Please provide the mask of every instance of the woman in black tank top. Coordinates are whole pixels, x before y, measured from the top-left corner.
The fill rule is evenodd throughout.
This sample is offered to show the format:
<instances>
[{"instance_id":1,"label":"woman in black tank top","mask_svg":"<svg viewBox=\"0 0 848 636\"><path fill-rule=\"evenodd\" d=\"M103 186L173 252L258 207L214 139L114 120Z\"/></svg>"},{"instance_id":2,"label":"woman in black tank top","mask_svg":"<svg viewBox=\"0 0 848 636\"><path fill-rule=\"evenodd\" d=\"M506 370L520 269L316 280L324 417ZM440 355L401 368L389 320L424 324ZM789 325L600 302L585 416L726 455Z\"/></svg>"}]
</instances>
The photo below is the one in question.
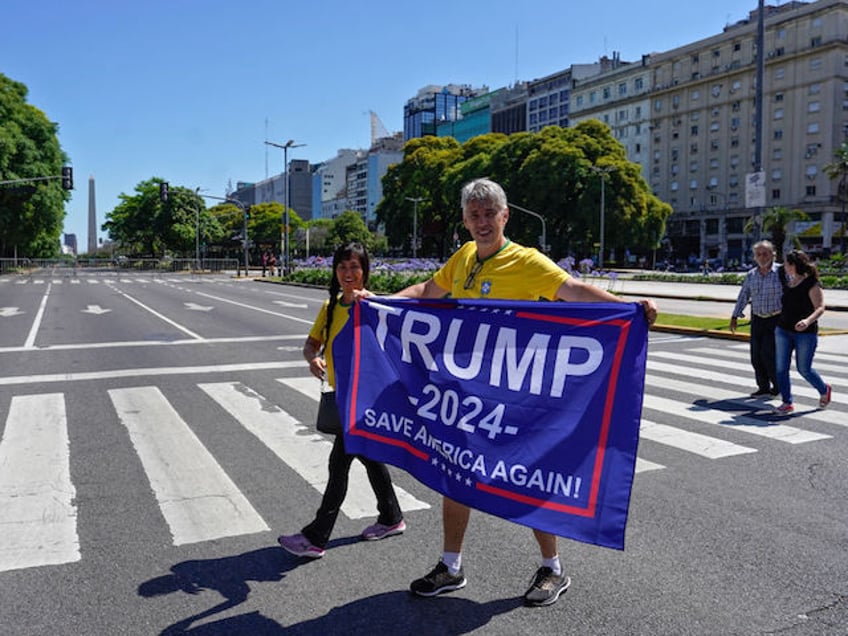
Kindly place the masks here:
<instances>
[{"instance_id":1,"label":"woman in black tank top","mask_svg":"<svg viewBox=\"0 0 848 636\"><path fill-rule=\"evenodd\" d=\"M775 409L777 413L787 415L794 411L789 374L792 352L795 351L797 371L820 393L818 407L825 408L831 400L831 388L811 366L818 341L818 320L825 311L824 299L816 268L803 251L794 250L786 254L784 268L787 276L782 299L782 308L775 334L776 360L778 387L782 396L783 403Z\"/></svg>"}]
</instances>

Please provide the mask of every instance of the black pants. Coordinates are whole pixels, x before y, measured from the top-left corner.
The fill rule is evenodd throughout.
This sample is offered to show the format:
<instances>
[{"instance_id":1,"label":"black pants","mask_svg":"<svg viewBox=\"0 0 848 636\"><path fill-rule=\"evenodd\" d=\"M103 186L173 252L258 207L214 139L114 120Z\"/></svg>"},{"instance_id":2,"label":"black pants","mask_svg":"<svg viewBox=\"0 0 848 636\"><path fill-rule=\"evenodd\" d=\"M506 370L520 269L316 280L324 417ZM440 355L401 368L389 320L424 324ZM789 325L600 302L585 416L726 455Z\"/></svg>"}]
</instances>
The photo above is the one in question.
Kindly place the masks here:
<instances>
[{"instance_id":1,"label":"black pants","mask_svg":"<svg viewBox=\"0 0 848 636\"><path fill-rule=\"evenodd\" d=\"M777 378L775 356L775 330L779 317L762 318L754 315L751 321L751 330L750 347L751 363L754 369L757 386L760 391L777 390Z\"/></svg>"},{"instance_id":2,"label":"black pants","mask_svg":"<svg viewBox=\"0 0 848 636\"><path fill-rule=\"evenodd\" d=\"M403 517L391 480L389 472L385 464L357 455L350 455L345 452L343 435L337 435L329 458L329 478L320 506L313 521L301 530L302 534L314 545L324 548L327 544L341 507L347 493L350 467L354 459L358 459L365 467L369 481L377 499L378 523L392 525L399 523Z\"/></svg>"}]
</instances>

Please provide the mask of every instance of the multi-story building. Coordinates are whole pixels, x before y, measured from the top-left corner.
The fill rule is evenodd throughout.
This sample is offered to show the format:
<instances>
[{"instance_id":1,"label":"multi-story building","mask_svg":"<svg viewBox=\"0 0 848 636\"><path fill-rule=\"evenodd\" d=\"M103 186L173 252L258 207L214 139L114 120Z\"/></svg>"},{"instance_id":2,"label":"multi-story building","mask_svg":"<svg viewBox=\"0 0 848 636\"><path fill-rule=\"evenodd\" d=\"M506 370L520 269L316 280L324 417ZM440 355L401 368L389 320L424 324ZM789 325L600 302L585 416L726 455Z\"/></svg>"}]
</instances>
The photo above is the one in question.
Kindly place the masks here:
<instances>
[{"instance_id":1,"label":"multi-story building","mask_svg":"<svg viewBox=\"0 0 848 636\"><path fill-rule=\"evenodd\" d=\"M757 139L757 99L758 11L752 11L747 18L727 27L719 34L666 52L644 55L640 63L625 65L584 81L576 81L572 93L572 123L593 117L607 123L627 148L629 159L639 162L654 193L674 207L668 225L668 240L676 260L718 258L724 261L749 261L750 241L759 235L757 223L765 209L778 206L805 211L811 221L790 228L809 252L818 255L829 253L840 230L837 183L826 177L822 168L833 160L833 153L848 136L848 0L821 0L811 3L793 2L764 8L764 22L761 138ZM760 168L765 180L765 206L746 207L746 185ZM744 230L753 219L753 234Z\"/></svg>"},{"instance_id":2,"label":"multi-story building","mask_svg":"<svg viewBox=\"0 0 848 636\"><path fill-rule=\"evenodd\" d=\"M526 131L536 132L549 125L569 127L570 101L571 87L575 81L597 75L603 71L613 67L619 62L616 54L612 60L604 56L599 63L587 64L576 64L548 76L528 82L527 111Z\"/></svg>"},{"instance_id":3,"label":"multi-story building","mask_svg":"<svg viewBox=\"0 0 848 636\"><path fill-rule=\"evenodd\" d=\"M437 136L447 136L454 137L459 143L463 143L473 137L491 132L491 115L490 106L493 98L507 89L500 89L468 99L460 104L459 115L456 119L445 120L437 123L436 130Z\"/></svg>"},{"instance_id":4,"label":"multi-story building","mask_svg":"<svg viewBox=\"0 0 848 636\"><path fill-rule=\"evenodd\" d=\"M490 106L491 125L490 123L491 132L510 134L527 130L527 106L528 86L527 82L517 82L515 85L494 91Z\"/></svg>"},{"instance_id":5,"label":"multi-story building","mask_svg":"<svg viewBox=\"0 0 848 636\"><path fill-rule=\"evenodd\" d=\"M275 201L286 206L286 185L288 180L291 190L287 204L304 220L310 220L313 214L312 203L312 178L309 161L293 159L289 161L288 172L273 176L255 183L238 182L237 188L230 196L248 206L263 203Z\"/></svg>"},{"instance_id":6,"label":"multi-story building","mask_svg":"<svg viewBox=\"0 0 848 636\"><path fill-rule=\"evenodd\" d=\"M437 132L436 128L439 123L457 120L460 116L460 105L469 99L488 92L488 87L473 88L469 85L450 84L446 86L429 85L420 89L415 97L407 101L404 107L404 127L403 140L407 141L411 139L430 135L435 136Z\"/></svg>"},{"instance_id":7,"label":"multi-story building","mask_svg":"<svg viewBox=\"0 0 848 636\"><path fill-rule=\"evenodd\" d=\"M68 253L77 256L77 239L76 234L72 233L64 233L63 236L62 248L62 253Z\"/></svg>"},{"instance_id":8,"label":"multi-story building","mask_svg":"<svg viewBox=\"0 0 848 636\"><path fill-rule=\"evenodd\" d=\"M312 180L313 186L313 207L312 218L334 218L344 211L346 204L346 169L357 160L357 151L352 149L340 149L335 157L321 163L314 168Z\"/></svg>"},{"instance_id":9,"label":"multi-story building","mask_svg":"<svg viewBox=\"0 0 848 636\"><path fill-rule=\"evenodd\" d=\"M368 226L374 229L376 218L376 206L383 197L382 188L382 179L385 175L390 165L401 162L403 156L402 147L403 143L401 133L391 136L377 139L368 151L359 151L355 159L346 169L345 210L350 210L358 212Z\"/></svg>"}]
</instances>

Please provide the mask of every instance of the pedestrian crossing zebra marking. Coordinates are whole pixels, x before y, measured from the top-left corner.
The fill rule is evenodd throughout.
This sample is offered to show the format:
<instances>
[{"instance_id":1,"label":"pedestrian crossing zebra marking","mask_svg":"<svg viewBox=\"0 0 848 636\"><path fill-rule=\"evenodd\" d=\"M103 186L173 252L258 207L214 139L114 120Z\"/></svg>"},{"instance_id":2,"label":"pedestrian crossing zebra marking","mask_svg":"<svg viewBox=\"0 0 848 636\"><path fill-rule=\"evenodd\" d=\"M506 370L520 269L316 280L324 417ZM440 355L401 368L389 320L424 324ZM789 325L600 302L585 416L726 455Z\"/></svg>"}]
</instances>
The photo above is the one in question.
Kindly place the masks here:
<instances>
[{"instance_id":1,"label":"pedestrian crossing zebra marking","mask_svg":"<svg viewBox=\"0 0 848 636\"><path fill-rule=\"evenodd\" d=\"M70 476L69 443L64 396L60 393L13 396L0 447L0 571L4 571L79 561L81 557L76 525L77 509L75 503L76 491Z\"/></svg>"},{"instance_id":2,"label":"pedestrian crossing zebra marking","mask_svg":"<svg viewBox=\"0 0 848 636\"><path fill-rule=\"evenodd\" d=\"M656 470L660 470L666 468L663 465L656 463L637 457L635 467L635 474Z\"/></svg>"},{"instance_id":3,"label":"pedestrian crossing zebra marking","mask_svg":"<svg viewBox=\"0 0 848 636\"><path fill-rule=\"evenodd\" d=\"M808 431L782 424L776 424L762 419L720 411L711 408L707 405L703 406L682 403L676 400L650 395L645 395L643 404L644 408L704 423L720 426L734 431L738 431L792 444L797 444L831 438L832 436ZM664 379L657 383L658 386L667 386L670 380Z\"/></svg>"},{"instance_id":4,"label":"pedestrian crossing zebra marking","mask_svg":"<svg viewBox=\"0 0 848 636\"><path fill-rule=\"evenodd\" d=\"M315 431L313 426L302 423L258 393L238 382L200 383L199 387L284 462L294 470L322 495L328 479L327 463L332 443L326 438ZM355 461L351 467L348 494L342 506L343 513L352 520L376 516L376 503L363 466ZM395 486L400 507L405 511L428 509L431 505L417 499L403 489ZM289 384L292 379L278 379L282 384ZM318 381L312 378L312 384L318 387Z\"/></svg>"},{"instance_id":5,"label":"pedestrian crossing zebra marking","mask_svg":"<svg viewBox=\"0 0 848 636\"><path fill-rule=\"evenodd\" d=\"M739 387L751 376L747 347L733 346L720 350L700 350L701 355L685 355L667 351L650 352L640 437L650 443L639 451L649 456L653 442L710 460L758 452L755 448L685 429L700 424L720 425L726 434L752 434L785 443L800 444L832 437L787 424L821 424L848 426L844 411L819 411L794 418L769 419L750 416L746 411L768 407L770 401L750 399ZM77 523L76 493L68 469L68 426L63 393L12 397L0 452L0 571L80 561ZM323 493L330 440L314 431L313 422L302 423L276 404L241 383L232 381L196 385L313 487ZM266 524L155 386L108 391L123 423L129 412L152 424L136 425L145 435L163 435L154 443L180 449L179 457L159 461L177 466L198 451L224 476L223 486L193 488L201 494L172 493L171 504L180 498L199 502L221 491L240 498L253 525L225 532L220 529L232 520L210 522L215 537L268 531ZM228 365L91 372L0 378L0 385L99 379L179 374L301 368L303 362L277 362ZM364 470L355 462L352 468L350 493L342 512L351 519L373 516L376 510ZM183 512L184 532L178 523L176 532L154 487L155 496L176 545L207 540L200 524L185 520L196 511ZM277 378L276 382L317 401L321 384L311 376ZM840 370L827 378L837 386L846 384L846 373L837 356L822 356L821 367L828 363ZM398 496L405 511L431 507L398 488ZM634 469L637 474L666 469L664 465L637 456ZM652 410L672 415L672 426L653 421ZM38 514L22 514L23 491ZM153 489L153 478L141 450L135 449ZM652 396L659 390L674 392L674 399ZM312 474L300 467L295 459L312 463ZM210 473L206 465L190 469L193 474ZM299 439L303 445L286 450L292 439ZM181 439L185 431L194 441L194 447ZM36 479L27 479L27 469L33 467ZM811 397L818 398L814 390L806 388ZM299 453L312 459L290 457ZM184 429L175 440L174 430ZM191 531L196 538L187 541Z\"/></svg>"},{"instance_id":6,"label":"pedestrian crossing zebra marking","mask_svg":"<svg viewBox=\"0 0 848 636\"><path fill-rule=\"evenodd\" d=\"M835 354L831 354L820 352L816 352L814 360L814 367L818 370L839 375L845 375L846 371L845 361L845 357ZM736 363L732 367L741 371L750 370L753 374L748 355L733 351L720 351L712 351L711 358L727 358L741 361ZM704 349L694 349L693 351L706 357L710 350ZM719 360L714 361L719 364L724 364ZM793 363L791 371L795 371ZM796 388L793 385L793 394ZM818 399L818 393L815 394ZM797 377L801 379L799 374Z\"/></svg>"},{"instance_id":7,"label":"pedestrian crossing zebra marking","mask_svg":"<svg viewBox=\"0 0 848 636\"><path fill-rule=\"evenodd\" d=\"M729 370L737 370L754 375L749 363L709 359L704 356L697 356L667 352L651 353L652 357L684 363L699 365L698 378L702 380L710 380L724 384L733 383L739 386L739 379L735 376L727 374ZM834 365L820 364L816 362L815 367L821 371L828 371L833 374L841 374L827 379L837 389L842 388L844 391L835 391L832 400L833 404L848 404L848 396L846 396L848 385L839 381L846 370L844 365ZM794 396L810 397L816 404L820 396L817 391L808 385L793 367L790 373L792 381L792 392ZM682 367L665 364L664 370L680 375ZM648 360L648 370L659 370L664 363L658 363L654 360ZM703 386L695 388L693 384L693 389L688 392L696 394L705 390ZM720 368L722 372L709 371L705 366L714 366ZM744 393L737 391L734 395L736 399L744 399ZM753 387L753 376L749 383ZM804 414L805 420L810 415ZM842 425L848 425L847 421Z\"/></svg>"},{"instance_id":8,"label":"pedestrian crossing zebra marking","mask_svg":"<svg viewBox=\"0 0 848 636\"><path fill-rule=\"evenodd\" d=\"M268 531L269 527L157 387L122 388L108 391L121 423L126 427L172 535L174 546L226 537Z\"/></svg>"},{"instance_id":9,"label":"pedestrian crossing zebra marking","mask_svg":"<svg viewBox=\"0 0 848 636\"><path fill-rule=\"evenodd\" d=\"M648 440L692 453L710 459L717 459L725 457L757 452L756 449L740 445L701 434L662 424L643 419L640 426L640 438Z\"/></svg>"}]
</instances>

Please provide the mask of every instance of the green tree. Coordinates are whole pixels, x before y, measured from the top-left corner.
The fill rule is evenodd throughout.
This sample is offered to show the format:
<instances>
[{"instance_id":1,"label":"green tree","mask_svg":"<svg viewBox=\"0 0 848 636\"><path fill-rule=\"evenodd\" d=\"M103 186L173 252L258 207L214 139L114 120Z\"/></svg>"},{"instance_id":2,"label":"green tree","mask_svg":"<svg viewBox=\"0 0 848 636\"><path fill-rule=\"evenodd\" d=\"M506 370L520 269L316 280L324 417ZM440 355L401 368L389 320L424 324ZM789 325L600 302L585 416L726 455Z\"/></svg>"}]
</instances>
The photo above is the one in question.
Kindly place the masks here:
<instances>
[{"instance_id":1,"label":"green tree","mask_svg":"<svg viewBox=\"0 0 848 636\"><path fill-rule=\"evenodd\" d=\"M305 223L303 228L295 232L293 244L296 248L298 254L303 256L322 255L332 255L332 246L328 241L334 222L332 219L319 218L311 220ZM307 247L307 235L308 237L308 250Z\"/></svg>"},{"instance_id":2,"label":"green tree","mask_svg":"<svg viewBox=\"0 0 848 636\"><path fill-rule=\"evenodd\" d=\"M444 181L444 176L448 169L461 160L461 146L454 138L429 136L409 140L404 147L404 157L401 163L390 166L383 180L383 199L378 205L376 211L377 220L385 229L389 244L405 254L412 254L411 241L413 234L414 203L406 198L420 198L417 208L419 237L422 241L422 248L418 254L432 255L439 254L451 215L451 208L458 207L458 191L449 191Z\"/></svg>"},{"instance_id":3,"label":"green tree","mask_svg":"<svg viewBox=\"0 0 848 636\"><path fill-rule=\"evenodd\" d=\"M373 238L364 221L359 213L349 210L344 212L335 219L326 239L328 246L331 246L331 251L334 251L337 246L351 241L359 241L369 250L372 248Z\"/></svg>"},{"instance_id":4,"label":"green tree","mask_svg":"<svg viewBox=\"0 0 848 636\"><path fill-rule=\"evenodd\" d=\"M258 244L273 244L275 254L280 250L284 208L283 204L275 201L251 205L250 210L247 230L249 239ZM290 216L290 224L295 216Z\"/></svg>"},{"instance_id":5,"label":"green tree","mask_svg":"<svg viewBox=\"0 0 848 636\"><path fill-rule=\"evenodd\" d=\"M790 209L786 207L776 206L766 211L759 220L762 231L768 235L776 250L776 258L778 262L783 262L784 247L787 241L788 231L788 226L796 221L808 220L808 215L800 209ZM744 229L746 233L752 232L758 219L752 217L747 220ZM800 247L799 241L795 235L793 239L796 247Z\"/></svg>"},{"instance_id":6,"label":"green tree","mask_svg":"<svg viewBox=\"0 0 848 636\"><path fill-rule=\"evenodd\" d=\"M196 234L199 228L200 240L215 243L220 242L227 232L225 228L211 212L206 209L202 198L190 189L180 186L170 187L168 201L161 202L159 192L159 185L163 180L157 176L136 185L135 195L119 194L120 203L108 214L102 228L119 246L120 251L139 256L161 257L170 252L187 257L194 254Z\"/></svg>"},{"instance_id":7,"label":"green tree","mask_svg":"<svg viewBox=\"0 0 848 636\"><path fill-rule=\"evenodd\" d=\"M61 149L57 136L58 125L49 121L43 112L26 102L28 90L25 85L0 74L0 181L60 175L62 166L67 163L67 157ZM62 189L60 179L16 184L0 185L0 257L10 257L15 254L36 257L50 257L58 254L65 212L64 205L70 194Z\"/></svg>"},{"instance_id":8,"label":"green tree","mask_svg":"<svg viewBox=\"0 0 848 636\"><path fill-rule=\"evenodd\" d=\"M163 249L185 257L194 256L196 243L219 243L224 237L226 232L219 222L207 210L203 199L196 192L184 187L170 187L168 201L162 208L162 218L163 232L162 238Z\"/></svg>"},{"instance_id":9,"label":"green tree","mask_svg":"<svg viewBox=\"0 0 848 636\"><path fill-rule=\"evenodd\" d=\"M830 180L839 180L838 187L838 198L841 203L841 211L840 250L844 258L846 254L846 232L848 232L848 223L846 220L846 203L848 203L848 142L844 142L834 153L834 161L824 166L824 171Z\"/></svg>"},{"instance_id":10,"label":"green tree","mask_svg":"<svg viewBox=\"0 0 848 636\"><path fill-rule=\"evenodd\" d=\"M462 185L471 179L487 176L504 185L511 203L537 213L545 219L546 239L554 259L571 253L580 256L592 254L600 235L600 179L592 170L592 166L608 166L612 168L605 186L605 244L620 251L646 252L657 246L672 208L652 194L641 175L641 166L627 160L625 149L612 135L609 127L594 119L567 129L551 126L537 133L519 133L508 136L492 134L478 136L459 146L444 138L427 138L412 140L405 145L403 161L389 170L383 181L384 199L377 209L378 220L385 226L390 245L407 247L411 231L413 205L407 199L420 197L419 228L431 224L438 229L438 243L425 243L422 254L445 256L453 249L453 233L461 224L459 193ZM542 225L539 219L514 207L509 217L508 236L526 245L539 245Z\"/></svg>"}]
</instances>

